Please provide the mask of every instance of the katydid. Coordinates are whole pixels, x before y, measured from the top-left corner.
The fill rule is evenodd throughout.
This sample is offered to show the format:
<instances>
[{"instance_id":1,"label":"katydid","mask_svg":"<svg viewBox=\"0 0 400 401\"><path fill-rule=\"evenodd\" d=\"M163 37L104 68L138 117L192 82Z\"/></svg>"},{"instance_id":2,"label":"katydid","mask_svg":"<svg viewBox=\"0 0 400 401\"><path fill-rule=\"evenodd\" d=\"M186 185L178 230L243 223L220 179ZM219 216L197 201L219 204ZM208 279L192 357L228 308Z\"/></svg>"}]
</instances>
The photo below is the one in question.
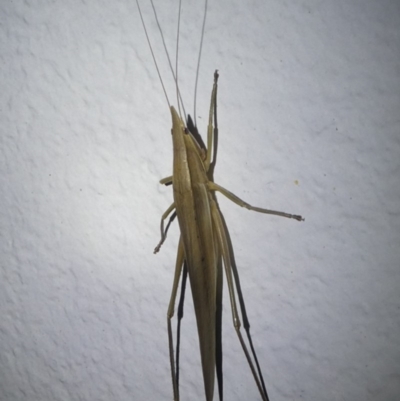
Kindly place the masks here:
<instances>
[{"instance_id":1,"label":"katydid","mask_svg":"<svg viewBox=\"0 0 400 401\"><path fill-rule=\"evenodd\" d=\"M269 399L250 334L250 329L233 252L232 245L225 221L219 208L215 192L219 192L238 205L257 212L289 218L300 221L304 220L301 216L252 206L214 182L214 171L217 157L218 139L217 106L218 71L215 71L209 114L207 133L207 148L203 143L195 125L189 115L186 123L176 109L171 105L173 153L173 175L161 180L162 184L168 185L172 184L174 201L162 216L161 223L161 240L154 252L158 252L165 239L170 224L177 215L180 231L180 235L172 291L167 316L169 348L174 400L179 401L179 351L180 319L178 315L178 340L177 353L175 357L171 320L174 314L176 297L181 276L182 285L180 307L182 308L187 275L188 274L196 317L206 401L213 401L215 374L217 378L220 401L223 399L221 322L222 316L222 288L223 264L227 281L232 314L233 324L263 401L268 401ZM240 331L241 326L236 299L236 293L238 298L243 322L251 352L250 353ZM176 74L172 72L177 86L178 105L181 103ZM169 224L164 229L164 221L170 216ZM137 0L139 11L143 22L139 4Z\"/></svg>"}]
</instances>

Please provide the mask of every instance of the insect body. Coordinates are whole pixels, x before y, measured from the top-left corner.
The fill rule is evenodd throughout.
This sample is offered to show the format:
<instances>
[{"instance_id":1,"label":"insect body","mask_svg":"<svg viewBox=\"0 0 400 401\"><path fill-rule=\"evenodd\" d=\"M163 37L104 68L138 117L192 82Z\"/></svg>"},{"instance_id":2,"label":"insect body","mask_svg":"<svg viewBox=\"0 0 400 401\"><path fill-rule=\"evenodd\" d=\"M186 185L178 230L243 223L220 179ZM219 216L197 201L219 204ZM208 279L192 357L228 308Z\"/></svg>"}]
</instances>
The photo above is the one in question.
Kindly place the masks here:
<instances>
[{"instance_id":1,"label":"insect body","mask_svg":"<svg viewBox=\"0 0 400 401\"><path fill-rule=\"evenodd\" d=\"M218 205L215 193L220 192L238 205L257 212L291 218L299 221L303 220L301 216L254 207L243 201L235 195L214 182L214 170L217 158L218 136L217 111L217 97L218 71L214 75L214 83L211 98L207 134L207 148L203 142L189 116L186 124L174 107L170 107L172 122L173 160L173 175L160 181L163 185L173 185L174 202L163 215L161 221L161 240L155 249L155 254L159 250L166 237L170 223L177 215L180 229L180 236L172 292L167 314L169 348L174 400L179 401L179 344L181 311L183 304L186 278L188 274L194 304L198 333L206 401L213 401L215 376L217 376L219 399L223 400L222 349L221 329L222 311L222 265L224 269L228 287L233 323L235 329L263 401L269 400L250 334L250 329L230 239L225 222ZM175 357L171 320L174 314L177 292L181 275L182 277L182 288L178 311L177 352ZM241 325L236 300L238 296L243 323L251 351L250 353L240 331ZM164 230L164 222L169 216L170 221Z\"/></svg>"},{"instance_id":2,"label":"insect body","mask_svg":"<svg viewBox=\"0 0 400 401\"><path fill-rule=\"evenodd\" d=\"M232 193L213 182L213 175L216 159L218 127L213 125L213 115L216 116L217 87L218 73L215 71L208 129L208 149L204 148L196 139L197 129L193 127L191 132L173 107L171 106L173 150L174 154L172 178L163 179L162 184L173 184L174 202L163 216L161 226L162 239L156 250L157 252L165 238L164 221L174 209L177 215L181 234L179 242L174 282L168 313L168 330L170 349L170 357L175 401L179 399L178 376L173 346L171 322L174 312L176 295L180 276L183 268L187 269L191 287L197 323L206 400L213 400L215 371L217 372L220 397L222 400L222 352L221 335L222 261L227 279L234 326L248 361L263 400L269 400L251 340L247 318L228 232L216 200L215 191L220 192L239 205L258 212L277 215L302 221L302 216L254 207L241 200ZM254 360L251 358L240 331L241 323L236 305L235 285L238 293L244 321ZM214 156L211 161L211 150L214 145Z\"/></svg>"}]
</instances>

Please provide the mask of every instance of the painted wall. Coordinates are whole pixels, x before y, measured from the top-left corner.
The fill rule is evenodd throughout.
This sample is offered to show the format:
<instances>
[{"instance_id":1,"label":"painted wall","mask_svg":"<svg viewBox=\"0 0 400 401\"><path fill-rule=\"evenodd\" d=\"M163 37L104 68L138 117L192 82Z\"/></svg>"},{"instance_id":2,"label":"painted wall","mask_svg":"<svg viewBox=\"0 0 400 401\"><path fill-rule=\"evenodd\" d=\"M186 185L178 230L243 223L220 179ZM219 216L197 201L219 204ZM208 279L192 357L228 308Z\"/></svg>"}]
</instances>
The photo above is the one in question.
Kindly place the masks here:
<instances>
[{"instance_id":1,"label":"painted wall","mask_svg":"<svg viewBox=\"0 0 400 401\"><path fill-rule=\"evenodd\" d=\"M230 229L255 342L271 401L296 400L341 401L396 401L400 392L400 119L400 7L398 1L264 1L210 1L198 90L197 117L200 130L205 133L214 69L220 72L219 103L220 153L215 175L216 181L253 205L301 214L307 219L302 223L246 211L219 196L221 207ZM171 174L172 152L169 111L149 51L135 1L59 2L49 1L29 2L17 1L1 3L0 129L1 169L0 260L0 400L78 400L172 400L166 332L166 312L171 289L178 232L176 223L158 256L152 253L159 239L159 218L172 201L172 189L159 186L158 180ZM260 400L232 326L229 303L225 296L223 326L226 400ZM192 111L195 72L203 8L202 2L183 2L179 76L186 109ZM204 400L193 311L188 295L183 326L181 386L182 400ZM142 0L143 11L171 100L174 105L174 89L149 3ZM155 2L170 51L174 53L177 1Z\"/></svg>"}]
</instances>

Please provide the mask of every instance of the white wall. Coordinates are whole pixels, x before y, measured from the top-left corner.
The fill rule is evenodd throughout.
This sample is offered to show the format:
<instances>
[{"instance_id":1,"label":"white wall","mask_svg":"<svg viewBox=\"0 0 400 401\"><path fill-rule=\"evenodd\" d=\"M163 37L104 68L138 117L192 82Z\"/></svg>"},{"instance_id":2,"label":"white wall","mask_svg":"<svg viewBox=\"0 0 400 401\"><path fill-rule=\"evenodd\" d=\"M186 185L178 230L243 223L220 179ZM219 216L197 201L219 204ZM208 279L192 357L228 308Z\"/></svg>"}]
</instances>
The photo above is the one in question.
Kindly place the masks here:
<instances>
[{"instance_id":1,"label":"white wall","mask_svg":"<svg viewBox=\"0 0 400 401\"><path fill-rule=\"evenodd\" d=\"M198 94L198 123L205 133L213 71L220 70L219 104L220 150L215 180L252 204L302 214L307 219L302 223L245 211L219 196L221 208L229 225L251 322L253 337L272 401L295 400L361 400L388 401L397 399L400 389L399 285L400 281L400 111L399 3L395 1L268 1L210 1ZM172 400L167 344L166 313L173 273L178 231L176 223L158 256L151 253L159 238L159 217L172 201L172 189L159 186L157 180L171 174L172 153L169 112L154 67L134 0L85 2L2 2L1 9L0 130L1 168L0 400ZM227 400L260 400L232 327L229 306L226 298L224 329L225 395ZM193 86L203 4L184 1L180 61L181 86L187 109L192 109ZM193 312L188 295L183 332L181 386L182 400L204 400ZM156 1L168 44L173 48L176 23L176 1ZM142 0L143 11L158 57L163 53L148 3ZM161 57L161 67L173 103L173 84Z\"/></svg>"}]
</instances>

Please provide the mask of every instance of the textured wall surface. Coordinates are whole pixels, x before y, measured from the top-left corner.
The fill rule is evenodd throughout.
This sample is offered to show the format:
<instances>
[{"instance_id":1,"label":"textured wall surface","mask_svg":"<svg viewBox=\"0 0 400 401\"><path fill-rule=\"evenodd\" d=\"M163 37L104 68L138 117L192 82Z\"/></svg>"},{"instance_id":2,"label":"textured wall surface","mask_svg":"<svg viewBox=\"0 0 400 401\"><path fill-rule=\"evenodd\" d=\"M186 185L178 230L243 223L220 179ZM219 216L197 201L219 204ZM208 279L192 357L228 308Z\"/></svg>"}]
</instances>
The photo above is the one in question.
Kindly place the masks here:
<instances>
[{"instance_id":1,"label":"textured wall surface","mask_svg":"<svg viewBox=\"0 0 400 401\"><path fill-rule=\"evenodd\" d=\"M340 401L395 401L400 393L400 7L398 1L344 0L264 1L210 0L198 92L197 113L200 130L205 132L214 69L220 72L219 103L220 152L215 175L216 181L253 205L302 214L306 219L304 223L249 212L218 196L232 237L256 347L272 401L297 400ZM159 255L152 255L159 238L159 218L172 201L172 189L159 186L158 180L171 174L172 152L169 111L148 48L135 0L85 2L81 1L15 1L1 3L0 136L1 201L0 218L0 401L53 401L172 400L166 332L166 313L172 281L179 226L175 223ZM235 334L225 287L223 334L226 400L260 400ZM184 1L179 63L181 88L187 110L193 110L194 80L203 8L202 2ZM204 400L193 309L188 295L183 326L181 386L182 400ZM149 3L142 0L143 12L172 104L176 104L173 85ZM156 5L169 49L174 59L177 1L158 0Z\"/></svg>"}]
</instances>

